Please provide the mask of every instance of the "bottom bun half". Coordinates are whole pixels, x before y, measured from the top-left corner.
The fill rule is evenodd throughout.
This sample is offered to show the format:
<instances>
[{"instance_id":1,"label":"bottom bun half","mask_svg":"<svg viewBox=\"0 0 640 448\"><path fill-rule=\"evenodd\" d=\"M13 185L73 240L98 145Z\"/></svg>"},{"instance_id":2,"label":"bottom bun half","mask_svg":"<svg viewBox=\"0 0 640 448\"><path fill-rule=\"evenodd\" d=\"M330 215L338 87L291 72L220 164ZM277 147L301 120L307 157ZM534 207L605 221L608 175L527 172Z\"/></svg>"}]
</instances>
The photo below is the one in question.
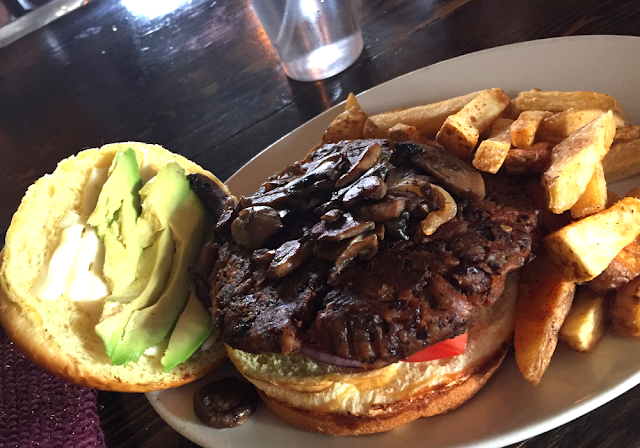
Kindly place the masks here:
<instances>
[{"instance_id":1,"label":"bottom bun half","mask_svg":"<svg viewBox=\"0 0 640 448\"><path fill-rule=\"evenodd\" d=\"M83 193L94 167L108 168L118 150L130 147L135 149L141 171L150 177L169 161L176 161L188 172L197 172L214 176L192 162L159 146L133 142L128 142L87 150L60 162L54 172L41 178L28 189L8 229L4 248L0 255L0 324L13 342L32 361L54 374L78 385L112 391L129 392L144 392L169 388L188 383L204 375L226 359L223 343L217 343L207 350L199 350L186 362L166 374L160 361L163 353L142 355L138 362L122 366L112 365L102 341L95 331L102 309L101 301L79 303L65 298L43 301L34 296L31 290L44 266L50 258L60 237L58 224L67 211L72 210L80 213L83 205Z\"/></svg>"},{"instance_id":2,"label":"bottom bun half","mask_svg":"<svg viewBox=\"0 0 640 448\"><path fill-rule=\"evenodd\" d=\"M514 323L514 310L517 291L517 272L507 277L504 293L493 306L478 309L474 325L469 332L466 353L455 357L419 363L398 362L377 370L361 371L317 362L301 355L251 354L227 347L227 354L239 371L256 386L263 400L272 411L285 421L303 430L334 435L357 435L387 431L422 417L437 415L454 409L463 404L481 389L501 364L512 342Z\"/></svg>"}]
</instances>

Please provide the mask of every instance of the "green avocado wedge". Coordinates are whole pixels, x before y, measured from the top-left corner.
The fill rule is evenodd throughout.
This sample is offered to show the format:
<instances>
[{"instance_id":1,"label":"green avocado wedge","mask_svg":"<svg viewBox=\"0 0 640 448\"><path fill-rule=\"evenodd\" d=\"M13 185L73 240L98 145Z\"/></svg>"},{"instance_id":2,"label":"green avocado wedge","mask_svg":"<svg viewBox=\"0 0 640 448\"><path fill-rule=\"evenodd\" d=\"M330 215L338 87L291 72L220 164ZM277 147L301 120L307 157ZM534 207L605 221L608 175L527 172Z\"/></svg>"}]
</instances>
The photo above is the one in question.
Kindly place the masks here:
<instances>
[{"instance_id":1,"label":"green avocado wedge","mask_svg":"<svg viewBox=\"0 0 640 448\"><path fill-rule=\"evenodd\" d=\"M146 307L156 302L164 288L171 269L175 248L171 230L167 228L162 231L161 236L150 246L146 248L141 256L136 280L122 290L119 295L112 295L105 301L102 314L99 323L95 326L96 333L102 338L108 356L112 358L123 335L128 322L135 311Z\"/></svg>"},{"instance_id":2,"label":"green avocado wedge","mask_svg":"<svg viewBox=\"0 0 640 448\"><path fill-rule=\"evenodd\" d=\"M140 198L139 191L142 186L135 150L128 148L123 151L117 151L109 171L109 176L102 188L95 208L86 222L95 227L105 246L105 260L103 270L104 277L112 292L117 292L131 283L135 278L138 262L142 252L136 225L136 221L140 213Z\"/></svg>"},{"instance_id":3,"label":"green avocado wedge","mask_svg":"<svg viewBox=\"0 0 640 448\"><path fill-rule=\"evenodd\" d=\"M144 185L140 190L140 194L142 201L141 207L142 211L136 223L141 245L144 249L153 243L161 231L165 229L170 218L178 207L190 192L190 184L182 167L177 162L169 162L160 169L156 176Z\"/></svg>"},{"instance_id":4,"label":"green avocado wedge","mask_svg":"<svg viewBox=\"0 0 640 448\"><path fill-rule=\"evenodd\" d=\"M117 365L122 365L132 361L137 361L145 350L156 345L170 334L186 306L190 291L191 275L187 270L196 264L209 229L210 225L208 214L196 194L191 191L169 220L168 226L171 230L176 248L169 276L165 288L156 303L146 308L134 311L126 326L122 340L117 345L112 358L112 364Z\"/></svg>"},{"instance_id":5,"label":"green avocado wedge","mask_svg":"<svg viewBox=\"0 0 640 448\"><path fill-rule=\"evenodd\" d=\"M106 299L100 320L95 329L97 334L102 338L108 356L112 357L124 333L127 324L135 311L154 304L164 289L171 267L175 251L175 246L171 231L167 226L168 221L189 193L190 187L184 170L175 162L170 162L162 167L156 175L140 189L142 211L136 222L141 244L145 247L139 260L135 280Z\"/></svg>"},{"instance_id":6,"label":"green avocado wedge","mask_svg":"<svg viewBox=\"0 0 640 448\"><path fill-rule=\"evenodd\" d=\"M194 292L192 292L187 303L186 307L180 316L176 325L172 333L166 350L161 360L165 372L169 372L176 366L187 360L202 344L209 336L213 330L213 322L210 314Z\"/></svg>"}]
</instances>

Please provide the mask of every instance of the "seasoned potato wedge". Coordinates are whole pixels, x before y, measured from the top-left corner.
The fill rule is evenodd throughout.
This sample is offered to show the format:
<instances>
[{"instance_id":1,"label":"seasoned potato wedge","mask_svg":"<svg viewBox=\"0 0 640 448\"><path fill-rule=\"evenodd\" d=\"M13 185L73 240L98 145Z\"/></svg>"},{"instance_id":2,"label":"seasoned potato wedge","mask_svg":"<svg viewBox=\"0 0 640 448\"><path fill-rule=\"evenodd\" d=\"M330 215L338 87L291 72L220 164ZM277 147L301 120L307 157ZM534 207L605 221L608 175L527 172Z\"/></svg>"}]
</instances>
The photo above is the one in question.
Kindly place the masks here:
<instances>
[{"instance_id":1,"label":"seasoned potato wedge","mask_svg":"<svg viewBox=\"0 0 640 448\"><path fill-rule=\"evenodd\" d=\"M585 284L590 289L596 292L605 292L619 287L640 275L640 237L638 237L620 251L603 272L591 281Z\"/></svg>"},{"instance_id":2,"label":"seasoned potato wedge","mask_svg":"<svg viewBox=\"0 0 640 448\"><path fill-rule=\"evenodd\" d=\"M611 146L610 150L604 158L602 162L606 180L610 183L616 182L636 175L640 173L640 138L635 139L614 141Z\"/></svg>"},{"instance_id":3,"label":"seasoned potato wedge","mask_svg":"<svg viewBox=\"0 0 640 448\"><path fill-rule=\"evenodd\" d=\"M345 111L347 111L352 108L355 107L360 108L360 106L355 95L353 93L349 93L349 94L345 103Z\"/></svg>"},{"instance_id":4,"label":"seasoned potato wedge","mask_svg":"<svg viewBox=\"0 0 640 448\"><path fill-rule=\"evenodd\" d=\"M640 126L621 126L623 127L618 126L614 139L614 142L619 141L626 140L630 140L640 138Z\"/></svg>"},{"instance_id":5,"label":"seasoned potato wedge","mask_svg":"<svg viewBox=\"0 0 640 448\"><path fill-rule=\"evenodd\" d=\"M584 287L577 287L571 308L560 330L560 339L564 340L572 349L583 352L587 352L593 349L598 341L604 333L606 317L606 307L605 296L589 290Z\"/></svg>"},{"instance_id":6,"label":"seasoned potato wedge","mask_svg":"<svg viewBox=\"0 0 640 448\"><path fill-rule=\"evenodd\" d=\"M570 309L575 289L575 284L564 277L561 270L557 267L547 254L543 254L521 269L516 306L514 344L516 361L523 376L534 385L538 384L549 363L557 344L559 331Z\"/></svg>"},{"instance_id":7,"label":"seasoned potato wedge","mask_svg":"<svg viewBox=\"0 0 640 448\"><path fill-rule=\"evenodd\" d=\"M605 209L607 204L607 199L608 195L606 182L602 163L598 163L591 179L588 183L585 190L576 203L570 209L572 217L578 219L591 215Z\"/></svg>"},{"instance_id":8,"label":"seasoned potato wedge","mask_svg":"<svg viewBox=\"0 0 640 448\"><path fill-rule=\"evenodd\" d=\"M336 143L342 140L350 140L363 138L363 131L367 116L357 104L356 105L344 111L335 118L324 133L321 140L321 144L332 143Z\"/></svg>"},{"instance_id":9,"label":"seasoned potato wedge","mask_svg":"<svg viewBox=\"0 0 640 448\"><path fill-rule=\"evenodd\" d=\"M521 111L515 107L515 99L512 99L504 110L500 115L500 118L507 118L515 121L518 117L522 111Z\"/></svg>"},{"instance_id":10,"label":"seasoned potato wedge","mask_svg":"<svg viewBox=\"0 0 640 448\"><path fill-rule=\"evenodd\" d=\"M395 142L420 141L421 137L415 126L405 125L407 124L398 123L390 128L388 132L388 138Z\"/></svg>"},{"instance_id":11,"label":"seasoned potato wedge","mask_svg":"<svg viewBox=\"0 0 640 448\"><path fill-rule=\"evenodd\" d=\"M608 151L615 134L615 125L612 112L608 111L595 120L579 129L553 148L549 167L542 175L542 184L546 191L549 209L556 213L561 213L571 208L585 191L587 185L591 179L597 166Z\"/></svg>"},{"instance_id":12,"label":"seasoned potato wedge","mask_svg":"<svg viewBox=\"0 0 640 448\"><path fill-rule=\"evenodd\" d=\"M415 126L419 133L425 138L434 139L437 133L448 116L459 111L472 100L478 96L480 92L474 92L469 94L445 100L440 102L404 109L391 111L371 116L370 116L365 125L364 132L364 138L386 138L388 133L389 128L399 123Z\"/></svg>"},{"instance_id":13,"label":"seasoned potato wedge","mask_svg":"<svg viewBox=\"0 0 640 448\"><path fill-rule=\"evenodd\" d=\"M515 120L511 127L511 140L514 147L528 147L533 145L536 135L536 133L542 121L553 114L551 112L535 110L522 112L516 121Z\"/></svg>"},{"instance_id":14,"label":"seasoned potato wedge","mask_svg":"<svg viewBox=\"0 0 640 448\"><path fill-rule=\"evenodd\" d=\"M502 165L511 147L511 126L514 120L503 118L498 118L492 123L490 133L488 138L482 141L476 151L472 164L476 169L494 174L497 172Z\"/></svg>"},{"instance_id":15,"label":"seasoned potato wedge","mask_svg":"<svg viewBox=\"0 0 640 448\"><path fill-rule=\"evenodd\" d=\"M567 92L553 91L542 91L534 89L529 91L520 92L515 99L515 106L522 111L529 110L542 110L554 112L559 112L571 109L581 110L586 109L597 109L603 111L607 111L611 110L617 112L621 116L623 120L628 121L628 116L624 108L614 97L602 93L582 91Z\"/></svg>"},{"instance_id":16,"label":"seasoned potato wedge","mask_svg":"<svg viewBox=\"0 0 640 448\"><path fill-rule=\"evenodd\" d=\"M612 330L616 333L629 336L640 336L640 277L637 277L617 290L615 296L611 302L609 308L609 315L612 325Z\"/></svg>"},{"instance_id":17,"label":"seasoned potato wedge","mask_svg":"<svg viewBox=\"0 0 640 448\"><path fill-rule=\"evenodd\" d=\"M547 142L539 142L529 147L523 148L513 148L508 152L504 163L506 171L511 174L522 174L541 173L545 171L549 164L552 148L552 144Z\"/></svg>"},{"instance_id":18,"label":"seasoned potato wedge","mask_svg":"<svg viewBox=\"0 0 640 448\"><path fill-rule=\"evenodd\" d=\"M560 266L567 277L577 282L582 282L590 280L601 274L622 249L633 241L640 233L640 199L626 197L608 209L574 222L547 236L543 240L545 247L556 263Z\"/></svg>"},{"instance_id":19,"label":"seasoned potato wedge","mask_svg":"<svg viewBox=\"0 0 640 448\"><path fill-rule=\"evenodd\" d=\"M581 110L569 109L569 110L558 112L544 119L540 125L536 134L536 140L543 141L554 143L558 143L580 128L602 115L603 111L598 109L591 109ZM616 138L622 129L626 129L628 123L617 111L612 114L617 128L616 134ZM629 131L622 131L626 136Z\"/></svg>"},{"instance_id":20,"label":"seasoned potato wedge","mask_svg":"<svg viewBox=\"0 0 640 448\"><path fill-rule=\"evenodd\" d=\"M640 188L636 188L629 190L625 195L625 197L634 197L640 199ZM620 199L618 196L618 200Z\"/></svg>"},{"instance_id":21,"label":"seasoned potato wedge","mask_svg":"<svg viewBox=\"0 0 640 448\"><path fill-rule=\"evenodd\" d=\"M612 206L622 198L616 193L612 191L608 190L607 193L607 208L611 207ZM637 197L640 198L640 196L628 195L627 193L627 196Z\"/></svg>"},{"instance_id":22,"label":"seasoned potato wedge","mask_svg":"<svg viewBox=\"0 0 640 448\"><path fill-rule=\"evenodd\" d=\"M572 219L569 212L566 212L562 214L553 214L546 206L545 194L541 185L535 179L529 179L525 185L525 192L528 198L530 198L533 204L540 214L539 214L542 226L547 233L551 233L571 223Z\"/></svg>"},{"instance_id":23,"label":"seasoned potato wedge","mask_svg":"<svg viewBox=\"0 0 640 448\"><path fill-rule=\"evenodd\" d=\"M510 102L509 97L500 89L488 89L483 91L458 112L448 117L437 134L436 139L441 145L462 159L466 159L471 154L477 143L480 135L497 118Z\"/></svg>"}]
</instances>

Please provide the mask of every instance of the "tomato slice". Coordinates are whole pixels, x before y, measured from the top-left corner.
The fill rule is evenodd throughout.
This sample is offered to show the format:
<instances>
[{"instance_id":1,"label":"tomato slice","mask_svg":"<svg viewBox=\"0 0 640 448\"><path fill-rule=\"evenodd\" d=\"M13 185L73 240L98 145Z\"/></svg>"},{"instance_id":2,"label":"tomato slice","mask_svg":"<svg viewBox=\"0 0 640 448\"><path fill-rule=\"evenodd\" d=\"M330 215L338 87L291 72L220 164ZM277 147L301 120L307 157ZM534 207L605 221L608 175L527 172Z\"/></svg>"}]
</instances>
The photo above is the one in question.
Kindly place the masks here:
<instances>
[{"instance_id":1,"label":"tomato slice","mask_svg":"<svg viewBox=\"0 0 640 448\"><path fill-rule=\"evenodd\" d=\"M421 362L447 358L459 355L465 352L467 340L467 332L461 335L451 339L440 342L424 349L412 355L403 361L407 362Z\"/></svg>"}]
</instances>

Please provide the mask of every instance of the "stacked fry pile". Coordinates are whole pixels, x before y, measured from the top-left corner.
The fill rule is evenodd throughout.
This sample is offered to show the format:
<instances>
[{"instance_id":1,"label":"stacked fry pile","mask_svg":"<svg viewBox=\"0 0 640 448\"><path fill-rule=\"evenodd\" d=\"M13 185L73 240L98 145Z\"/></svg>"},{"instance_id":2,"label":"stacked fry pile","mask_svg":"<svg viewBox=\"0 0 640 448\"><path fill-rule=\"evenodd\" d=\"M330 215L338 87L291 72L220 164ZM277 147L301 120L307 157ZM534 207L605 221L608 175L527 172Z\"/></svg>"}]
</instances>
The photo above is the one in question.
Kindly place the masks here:
<instances>
[{"instance_id":1,"label":"stacked fry pile","mask_svg":"<svg viewBox=\"0 0 640 448\"><path fill-rule=\"evenodd\" d=\"M623 199L607 189L607 184L640 174L640 126L631 126L623 106L610 95L592 92L523 91L511 100L501 89L492 88L432 104L367 116L352 95L347 101L346 110L333 121L322 138L321 144L360 138L387 138L395 142L412 141L441 145L480 170L492 174L505 172L526 185L530 197L540 211L544 238L536 259L524 267L520 275L514 344L517 363L524 377L534 384L538 384L549 363L560 337L571 347L584 352L591 350L607 329L617 334L640 336L640 189L629 191Z\"/></svg>"}]
</instances>

